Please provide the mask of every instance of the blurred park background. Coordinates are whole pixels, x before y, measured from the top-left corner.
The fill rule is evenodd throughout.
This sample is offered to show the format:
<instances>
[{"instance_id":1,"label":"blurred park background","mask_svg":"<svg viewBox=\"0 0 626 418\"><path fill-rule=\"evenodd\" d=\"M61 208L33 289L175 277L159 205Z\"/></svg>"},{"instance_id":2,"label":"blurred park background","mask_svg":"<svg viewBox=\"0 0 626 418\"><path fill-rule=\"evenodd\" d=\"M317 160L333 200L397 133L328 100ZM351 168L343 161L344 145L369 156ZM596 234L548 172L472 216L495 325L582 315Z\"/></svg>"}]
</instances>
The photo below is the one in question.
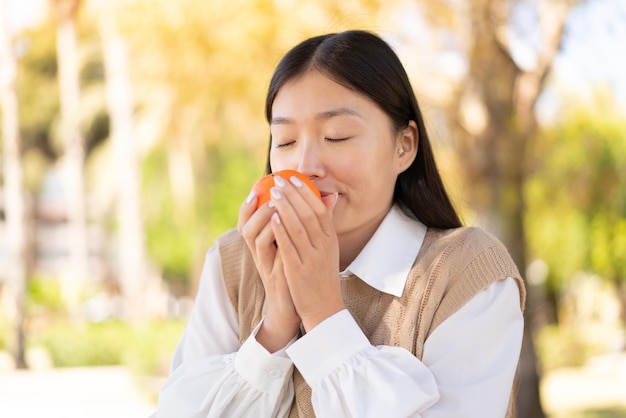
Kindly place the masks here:
<instances>
[{"instance_id":1,"label":"blurred park background","mask_svg":"<svg viewBox=\"0 0 626 418\"><path fill-rule=\"evenodd\" d=\"M216 236L235 225L238 209L254 181L263 174L269 131L263 116L265 94L274 66L288 49L308 36L354 28L378 32L394 47L406 67L423 109L445 180L466 223L482 225L504 241L525 276L529 291L526 333L519 374L519 418L626 417L626 56L626 0L459 0L440 2L421 0L229 0L0 0L0 135L0 417L17 416L142 416L151 410L190 311L205 254Z\"/></svg>"}]
</instances>

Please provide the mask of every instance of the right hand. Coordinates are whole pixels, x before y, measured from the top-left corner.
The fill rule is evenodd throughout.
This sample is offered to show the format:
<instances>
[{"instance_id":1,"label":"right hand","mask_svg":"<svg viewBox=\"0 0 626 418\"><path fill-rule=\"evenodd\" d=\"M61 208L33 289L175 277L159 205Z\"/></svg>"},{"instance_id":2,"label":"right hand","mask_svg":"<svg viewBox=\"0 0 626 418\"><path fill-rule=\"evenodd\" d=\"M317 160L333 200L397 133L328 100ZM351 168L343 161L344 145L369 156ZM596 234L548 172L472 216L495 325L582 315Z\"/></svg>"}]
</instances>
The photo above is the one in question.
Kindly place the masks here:
<instances>
[{"instance_id":1,"label":"right hand","mask_svg":"<svg viewBox=\"0 0 626 418\"><path fill-rule=\"evenodd\" d=\"M287 283L279 251L275 243L275 237L270 222L271 217L275 210L271 205L265 204L255 211L257 196L250 199L246 199L240 208L237 228L244 239L250 251L264 286L266 301L266 310L263 322L256 336L258 342L272 353L282 348L297 335L301 321L296 311Z\"/></svg>"}]
</instances>

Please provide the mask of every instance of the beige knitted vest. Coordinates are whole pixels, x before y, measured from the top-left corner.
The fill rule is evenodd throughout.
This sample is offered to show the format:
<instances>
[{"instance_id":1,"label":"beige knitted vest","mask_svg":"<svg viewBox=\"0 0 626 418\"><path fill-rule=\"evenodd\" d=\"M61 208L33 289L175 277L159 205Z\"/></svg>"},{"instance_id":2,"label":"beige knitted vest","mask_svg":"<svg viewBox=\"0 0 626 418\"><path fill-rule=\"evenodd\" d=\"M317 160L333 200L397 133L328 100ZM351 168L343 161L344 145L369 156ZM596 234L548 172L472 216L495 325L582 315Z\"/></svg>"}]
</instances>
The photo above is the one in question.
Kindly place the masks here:
<instances>
[{"instance_id":1,"label":"beige knitted vest","mask_svg":"<svg viewBox=\"0 0 626 418\"><path fill-rule=\"evenodd\" d=\"M437 326L459 309L474 296L494 282L509 277L515 278L520 289L520 307L525 307L525 287L517 269L503 245L493 237L477 228L465 227L451 230L428 229L421 249L410 272L403 294L398 297L378 291L354 276L342 281L342 290L345 304L369 340L374 345L386 345L404 347L421 360L424 342ZM250 253L244 241L236 231L230 231L218 239L222 273L229 298L238 316L240 331L240 343L244 342L261 319L264 300L264 289ZM295 391L295 401L292 406L290 417L315 417L311 402L311 390L296 367L293 376ZM514 395L512 396L507 417L512 416Z\"/></svg>"}]
</instances>

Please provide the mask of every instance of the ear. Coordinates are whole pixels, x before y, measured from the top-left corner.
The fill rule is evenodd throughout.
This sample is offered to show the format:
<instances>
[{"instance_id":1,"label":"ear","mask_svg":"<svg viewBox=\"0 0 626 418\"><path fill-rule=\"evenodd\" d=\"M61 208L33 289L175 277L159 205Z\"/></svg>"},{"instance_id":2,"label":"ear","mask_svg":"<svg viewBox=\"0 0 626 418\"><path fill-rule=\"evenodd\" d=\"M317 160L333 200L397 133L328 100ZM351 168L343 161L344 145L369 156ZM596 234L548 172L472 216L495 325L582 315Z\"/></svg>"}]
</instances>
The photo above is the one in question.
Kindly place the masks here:
<instances>
[{"instance_id":1,"label":"ear","mask_svg":"<svg viewBox=\"0 0 626 418\"><path fill-rule=\"evenodd\" d=\"M416 157L419 144L419 136L417 126L415 121L411 120L406 127L399 131L396 141L396 161L397 173L399 174L405 171L412 163Z\"/></svg>"}]
</instances>

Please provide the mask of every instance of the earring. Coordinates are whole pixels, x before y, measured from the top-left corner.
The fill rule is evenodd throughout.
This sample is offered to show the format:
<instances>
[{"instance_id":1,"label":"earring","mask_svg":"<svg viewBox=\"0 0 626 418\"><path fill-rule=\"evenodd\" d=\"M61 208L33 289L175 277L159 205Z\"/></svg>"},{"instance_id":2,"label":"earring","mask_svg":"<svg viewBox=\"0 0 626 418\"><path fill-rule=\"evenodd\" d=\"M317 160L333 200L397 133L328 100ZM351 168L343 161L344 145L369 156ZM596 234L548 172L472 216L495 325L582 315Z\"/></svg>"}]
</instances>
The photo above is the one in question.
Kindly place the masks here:
<instances>
[{"instance_id":1,"label":"earring","mask_svg":"<svg viewBox=\"0 0 626 418\"><path fill-rule=\"evenodd\" d=\"M405 152L404 148L400 148L398 151L399 155L401 155Z\"/></svg>"}]
</instances>

